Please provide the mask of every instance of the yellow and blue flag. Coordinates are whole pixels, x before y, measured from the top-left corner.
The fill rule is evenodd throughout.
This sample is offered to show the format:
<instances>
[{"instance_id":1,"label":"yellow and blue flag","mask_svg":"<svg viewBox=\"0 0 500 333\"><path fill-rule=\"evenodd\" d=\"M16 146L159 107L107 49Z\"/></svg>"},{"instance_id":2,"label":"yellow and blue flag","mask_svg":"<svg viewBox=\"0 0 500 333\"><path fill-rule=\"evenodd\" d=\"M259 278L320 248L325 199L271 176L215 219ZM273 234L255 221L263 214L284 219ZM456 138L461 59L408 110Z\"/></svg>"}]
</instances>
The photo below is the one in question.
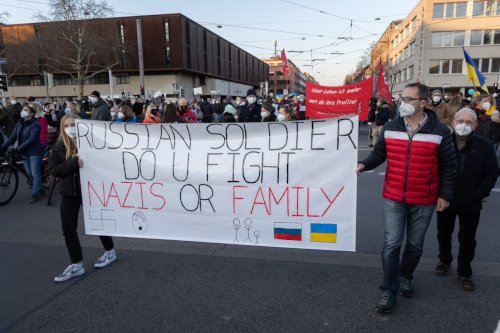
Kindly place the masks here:
<instances>
[{"instance_id":1,"label":"yellow and blue flag","mask_svg":"<svg viewBox=\"0 0 500 333\"><path fill-rule=\"evenodd\" d=\"M310 238L311 242L321 242L336 243L337 239L337 225L335 224L313 223L309 226L311 227L310 232Z\"/></svg>"},{"instance_id":2,"label":"yellow and blue flag","mask_svg":"<svg viewBox=\"0 0 500 333\"><path fill-rule=\"evenodd\" d=\"M468 80L472 81L475 86L482 89L483 90L488 93L489 93L486 83L486 78L479 70L473 60L464 48L463 49L464 55L466 63L467 69Z\"/></svg>"}]
</instances>

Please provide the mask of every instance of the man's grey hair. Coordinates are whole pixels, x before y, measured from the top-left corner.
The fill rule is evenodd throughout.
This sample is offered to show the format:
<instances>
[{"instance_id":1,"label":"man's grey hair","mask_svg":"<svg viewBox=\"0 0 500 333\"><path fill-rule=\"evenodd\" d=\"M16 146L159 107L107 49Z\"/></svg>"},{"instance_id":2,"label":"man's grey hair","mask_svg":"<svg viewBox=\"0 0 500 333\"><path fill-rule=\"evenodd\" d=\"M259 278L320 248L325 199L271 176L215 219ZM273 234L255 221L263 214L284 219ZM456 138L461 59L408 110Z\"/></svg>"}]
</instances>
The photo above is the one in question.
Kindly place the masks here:
<instances>
[{"instance_id":1,"label":"man's grey hair","mask_svg":"<svg viewBox=\"0 0 500 333\"><path fill-rule=\"evenodd\" d=\"M463 113L467 113L471 114L473 119L476 124L477 122L477 116L475 111L467 107L465 107L456 112L455 116L454 114L454 119L457 120L459 116Z\"/></svg>"}]
</instances>

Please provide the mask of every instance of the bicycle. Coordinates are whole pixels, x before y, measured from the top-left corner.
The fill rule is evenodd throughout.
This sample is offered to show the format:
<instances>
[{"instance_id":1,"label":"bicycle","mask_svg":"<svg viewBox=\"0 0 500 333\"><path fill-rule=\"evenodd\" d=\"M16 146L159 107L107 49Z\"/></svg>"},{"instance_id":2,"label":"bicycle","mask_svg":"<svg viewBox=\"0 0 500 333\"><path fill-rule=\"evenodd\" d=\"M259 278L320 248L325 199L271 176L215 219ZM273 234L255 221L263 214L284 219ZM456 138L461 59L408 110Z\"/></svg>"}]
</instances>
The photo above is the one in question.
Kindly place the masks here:
<instances>
[{"instance_id":1,"label":"bicycle","mask_svg":"<svg viewBox=\"0 0 500 333\"><path fill-rule=\"evenodd\" d=\"M0 166L0 206L5 205L11 201L17 192L19 184L19 177L18 172L20 172L26 177L28 186L32 186L32 179L27 173L23 166L23 162L16 159L16 155L15 150L11 149L7 151L7 152Z\"/></svg>"}]
</instances>

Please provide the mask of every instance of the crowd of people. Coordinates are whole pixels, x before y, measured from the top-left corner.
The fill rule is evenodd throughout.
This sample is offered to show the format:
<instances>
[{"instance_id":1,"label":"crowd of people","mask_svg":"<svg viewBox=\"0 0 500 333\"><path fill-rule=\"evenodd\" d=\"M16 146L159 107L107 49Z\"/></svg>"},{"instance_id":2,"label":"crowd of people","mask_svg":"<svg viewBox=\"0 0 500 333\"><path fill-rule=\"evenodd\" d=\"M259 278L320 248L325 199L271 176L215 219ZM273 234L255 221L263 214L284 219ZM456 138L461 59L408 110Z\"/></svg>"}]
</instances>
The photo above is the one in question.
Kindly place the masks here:
<instances>
[{"instance_id":1,"label":"crowd of people","mask_svg":"<svg viewBox=\"0 0 500 333\"><path fill-rule=\"evenodd\" d=\"M383 188L385 239L382 255L383 275L380 300L375 304L378 311L388 312L395 306L397 293L408 298L414 294L414 271L421 257L424 239L434 211L437 210L439 253L439 262L436 267L437 275L447 275L453 259L451 241L457 216L459 224L459 247L457 271L461 287L469 292L473 290L471 263L474 257L476 242L475 238L483 202L494 186L500 171L494 145L500 142L500 97L497 90L493 95L478 92L471 98L465 98L460 93L453 95L429 88L419 83L412 83L405 88L400 99L391 103L375 98L370 98L368 118L372 140L370 155L358 163L357 174L370 170L387 161L387 169ZM49 168L51 175L59 179L58 188L62 197L60 210L63 233L71 263L54 281L61 282L84 274L83 257L77 233L78 216L82 200L78 170L85 165L77 152L75 122L79 118L128 123L196 123L279 122L305 119L304 96L289 96L279 100L269 98L258 102L255 91L249 88L245 97L227 98L223 100L193 99L179 98L175 103L160 96L144 101L138 97L132 104L130 99L102 99L98 91L93 91L87 100L75 101L68 97L62 105L56 100L42 105L30 97L22 105L12 98L7 108L0 108L0 125L3 140L0 151L14 145L16 152L23 156L26 170L33 180L31 203L37 202L43 191L40 174L41 157L51 150ZM105 251L93 266L103 269L117 259L112 237L102 236L101 241ZM406 243L401 260L400 252L406 233Z\"/></svg>"}]
</instances>

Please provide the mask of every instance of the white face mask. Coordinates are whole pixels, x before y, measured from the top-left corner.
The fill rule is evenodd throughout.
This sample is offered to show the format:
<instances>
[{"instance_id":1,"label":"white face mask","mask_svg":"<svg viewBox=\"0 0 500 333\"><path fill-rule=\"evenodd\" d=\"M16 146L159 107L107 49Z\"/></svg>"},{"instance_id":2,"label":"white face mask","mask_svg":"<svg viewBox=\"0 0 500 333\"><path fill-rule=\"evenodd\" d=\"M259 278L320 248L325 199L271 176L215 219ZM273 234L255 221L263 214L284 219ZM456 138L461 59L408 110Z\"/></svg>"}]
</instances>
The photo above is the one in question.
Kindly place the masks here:
<instances>
[{"instance_id":1,"label":"white face mask","mask_svg":"<svg viewBox=\"0 0 500 333\"><path fill-rule=\"evenodd\" d=\"M76 136L76 128L75 126L72 126L64 128L65 133L71 138L75 138Z\"/></svg>"},{"instance_id":2,"label":"white face mask","mask_svg":"<svg viewBox=\"0 0 500 333\"><path fill-rule=\"evenodd\" d=\"M466 124L467 123L463 123L461 124L456 124L454 128L455 129L455 133L460 136L465 136L469 135L472 131L472 127L471 126Z\"/></svg>"},{"instance_id":3,"label":"white face mask","mask_svg":"<svg viewBox=\"0 0 500 333\"><path fill-rule=\"evenodd\" d=\"M117 113L113 111L112 113L111 111L111 116L115 117Z\"/></svg>"},{"instance_id":4,"label":"white face mask","mask_svg":"<svg viewBox=\"0 0 500 333\"><path fill-rule=\"evenodd\" d=\"M399 108L399 112L402 117L405 117L414 115L416 111L415 107L413 105L406 103L403 100Z\"/></svg>"},{"instance_id":5,"label":"white face mask","mask_svg":"<svg viewBox=\"0 0 500 333\"><path fill-rule=\"evenodd\" d=\"M269 115L269 112L265 111L262 111L261 114L261 118L263 119L269 117L270 113Z\"/></svg>"},{"instance_id":6,"label":"white face mask","mask_svg":"<svg viewBox=\"0 0 500 333\"><path fill-rule=\"evenodd\" d=\"M24 119L28 118L29 117L29 113L27 112L28 111L22 110L20 114L20 117Z\"/></svg>"},{"instance_id":7,"label":"white face mask","mask_svg":"<svg viewBox=\"0 0 500 333\"><path fill-rule=\"evenodd\" d=\"M286 119L285 115L284 115L280 113L280 114L277 115L277 120L280 122L282 122L286 120Z\"/></svg>"},{"instance_id":8,"label":"white face mask","mask_svg":"<svg viewBox=\"0 0 500 333\"><path fill-rule=\"evenodd\" d=\"M499 95L496 93L494 93L493 96L495 98Z\"/></svg>"},{"instance_id":9,"label":"white face mask","mask_svg":"<svg viewBox=\"0 0 500 333\"><path fill-rule=\"evenodd\" d=\"M121 119L125 118L125 116L123 112L119 112L118 114L118 118Z\"/></svg>"},{"instance_id":10,"label":"white face mask","mask_svg":"<svg viewBox=\"0 0 500 333\"><path fill-rule=\"evenodd\" d=\"M98 102L98 98L96 97L90 97L90 101L94 104Z\"/></svg>"},{"instance_id":11,"label":"white face mask","mask_svg":"<svg viewBox=\"0 0 500 333\"><path fill-rule=\"evenodd\" d=\"M439 103L441 101L441 97L439 96L434 96L432 99L434 103Z\"/></svg>"},{"instance_id":12,"label":"white face mask","mask_svg":"<svg viewBox=\"0 0 500 333\"><path fill-rule=\"evenodd\" d=\"M489 102L484 102L482 105L483 110L487 111L491 107L491 103Z\"/></svg>"},{"instance_id":13,"label":"white face mask","mask_svg":"<svg viewBox=\"0 0 500 333\"><path fill-rule=\"evenodd\" d=\"M249 104L254 104L256 101L256 97L247 97L247 100Z\"/></svg>"},{"instance_id":14,"label":"white face mask","mask_svg":"<svg viewBox=\"0 0 500 333\"><path fill-rule=\"evenodd\" d=\"M17 102L17 100L13 99L11 100L11 104L16 104Z\"/></svg>"}]
</instances>

